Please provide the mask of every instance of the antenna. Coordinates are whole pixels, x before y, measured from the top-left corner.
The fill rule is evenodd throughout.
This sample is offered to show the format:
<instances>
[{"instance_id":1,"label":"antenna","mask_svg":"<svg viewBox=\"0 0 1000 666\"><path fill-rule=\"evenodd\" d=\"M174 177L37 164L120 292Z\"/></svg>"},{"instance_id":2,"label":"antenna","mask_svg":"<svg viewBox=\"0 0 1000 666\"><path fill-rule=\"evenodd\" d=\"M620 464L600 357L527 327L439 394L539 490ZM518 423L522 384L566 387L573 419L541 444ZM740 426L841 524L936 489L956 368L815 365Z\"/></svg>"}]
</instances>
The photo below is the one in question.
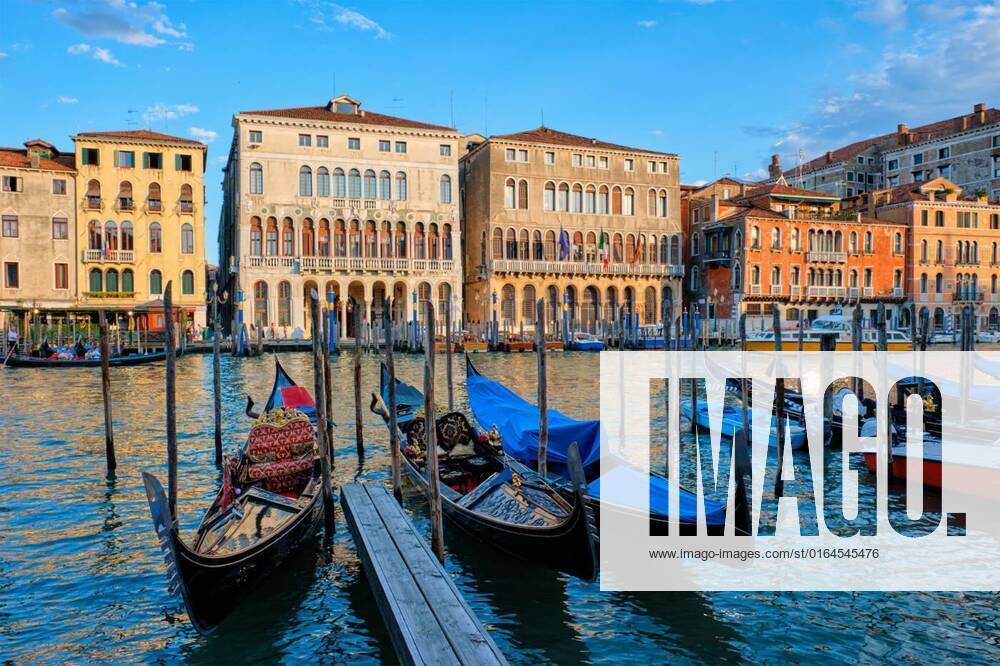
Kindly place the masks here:
<instances>
[{"instance_id":1,"label":"antenna","mask_svg":"<svg viewBox=\"0 0 1000 666\"><path fill-rule=\"evenodd\" d=\"M454 128L455 127L454 104L454 92L452 89L449 94L450 100L450 126Z\"/></svg>"},{"instance_id":2,"label":"antenna","mask_svg":"<svg viewBox=\"0 0 1000 666\"><path fill-rule=\"evenodd\" d=\"M135 109L127 109L127 114L126 123L127 129L132 129L136 122L133 117L134 113L135 114L139 112Z\"/></svg>"},{"instance_id":3,"label":"antenna","mask_svg":"<svg viewBox=\"0 0 1000 666\"><path fill-rule=\"evenodd\" d=\"M540 110L541 121L541 125L544 129L545 126L544 109L544 107L543 106Z\"/></svg>"}]
</instances>

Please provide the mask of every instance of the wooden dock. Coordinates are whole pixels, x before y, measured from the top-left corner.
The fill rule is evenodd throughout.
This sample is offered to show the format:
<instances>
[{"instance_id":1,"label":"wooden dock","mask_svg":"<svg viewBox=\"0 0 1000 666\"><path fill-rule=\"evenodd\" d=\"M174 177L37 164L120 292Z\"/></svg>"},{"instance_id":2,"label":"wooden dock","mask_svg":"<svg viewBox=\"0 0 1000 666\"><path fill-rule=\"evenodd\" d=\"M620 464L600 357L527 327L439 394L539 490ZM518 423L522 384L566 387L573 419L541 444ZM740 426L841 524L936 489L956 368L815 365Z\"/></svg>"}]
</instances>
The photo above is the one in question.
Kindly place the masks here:
<instances>
[{"instance_id":1,"label":"wooden dock","mask_svg":"<svg viewBox=\"0 0 1000 666\"><path fill-rule=\"evenodd\" d=\"M363 566L400 661L406 664L507 664L506 660L401 507L381 483L353 483L341 488L341 502Z\"/></svg>"}]
</instances>

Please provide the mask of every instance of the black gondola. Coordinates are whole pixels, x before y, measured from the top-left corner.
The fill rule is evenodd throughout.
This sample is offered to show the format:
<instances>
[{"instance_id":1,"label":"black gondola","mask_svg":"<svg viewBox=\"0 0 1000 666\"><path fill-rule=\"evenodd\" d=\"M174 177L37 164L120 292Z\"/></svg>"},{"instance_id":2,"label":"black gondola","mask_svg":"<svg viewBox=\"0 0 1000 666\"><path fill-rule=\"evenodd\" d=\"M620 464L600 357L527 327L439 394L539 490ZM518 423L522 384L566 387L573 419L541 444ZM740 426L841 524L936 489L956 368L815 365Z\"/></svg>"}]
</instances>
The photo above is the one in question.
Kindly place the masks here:
<instances>
[{"instance_id":1,"label":"black gondola","mask_svg":"<svg viewBox=\"0 0 1000 666\"><path fill-rule=\"evenodd\" d=\"M101 367L101 359L78 359L55 360L46 358L18 355L12 355L7 360L6 365L14 367L57 368L88 367ZM109 367L117 367L141 365L165 360L166 353L164 351L141 354L131 354L119 356L113 356L109 358Z\"/></svg>"},{"instance_id":2,"label":"black gondola","mask_svg":"<svg viewBox=\"0 0 1000 666\"><path fill-rule=\"evenodd\" d=\"M155 529L166 558L172 588L181 593L191 622L201 634L210 633L259 579L274 569L297 547L313 534L322 516L322 489L320 463L316 455L314 426L306 414L315 407L307 391L295 384L276 360L276 377L264 416L284 420L278 424L264 422L256 424L239 453L225 464L223 484L201 523L190 546L184 542L171 518L163 488L154 476L144 472L143 477ZM258 450L274 454L275 460L268 463L255 462L251 448L259 444ZM267 441L268 432L281 429L281 436ZM278 439L282 446L290 443L296 449L278 448Z\"/></svg>"},{"instance_id":3,"label":"black gondola","mask_svg":"<svg viewBox=\"0 0 1000 666\"><path fill-rule=\"evenodd\" d=\"M572 502L550 486L535 472L506 457L489 434L475 429L463 413L453 412L437 418L438 447L445 453L438 454L442 512L459 528L509 553L589 581L596 578L598 568L594 518L582 495L582 468L579 475L580 486ZM417 413L423 406L422 392L396 379L397 417L402 462L410 479L426 494L428 483L424 468L424 418ZM389 428L388 397L388 372L383 364L381 371L380 395L373 395L371 410L381 415Z\"/></svg>"}]
</instances>

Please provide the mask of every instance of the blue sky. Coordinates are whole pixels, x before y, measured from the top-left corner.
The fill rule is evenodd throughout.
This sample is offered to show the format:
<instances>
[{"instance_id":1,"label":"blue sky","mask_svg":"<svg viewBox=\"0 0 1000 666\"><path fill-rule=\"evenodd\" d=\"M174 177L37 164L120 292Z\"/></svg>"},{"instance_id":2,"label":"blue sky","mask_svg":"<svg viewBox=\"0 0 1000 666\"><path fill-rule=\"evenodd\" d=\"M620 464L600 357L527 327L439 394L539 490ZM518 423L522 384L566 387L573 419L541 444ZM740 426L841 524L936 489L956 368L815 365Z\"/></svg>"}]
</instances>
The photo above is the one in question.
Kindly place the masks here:
<instances>
[{"instance_id":1,"label":"blue sky","mask_svg":"<svg viewBox=\"0 0 1000 666\"><path fill-rule=\"evenodd\" d=\"M898 121L914 125L969 112L975 102L1000 103L1000 2L889 0L808 2L703 0L619 3L574 2L334 3L321 0L220 1L0 0L0 145L16 145L38 136L69 150L73 132L141 127L205 140L209 146L207 235L215 239L221 195L221 168L231 136L231 114L241 110L322 104L336 92L352 94L371 110L449 125L466 132L511 133L545 124L553 128L635 146L680 153L683 182L696 182L727 174L758 177L775 151L787 166L868 135L894 130ZM218 255L213 239L206 250L210 261Z\"/></svg>"}]
</instances>

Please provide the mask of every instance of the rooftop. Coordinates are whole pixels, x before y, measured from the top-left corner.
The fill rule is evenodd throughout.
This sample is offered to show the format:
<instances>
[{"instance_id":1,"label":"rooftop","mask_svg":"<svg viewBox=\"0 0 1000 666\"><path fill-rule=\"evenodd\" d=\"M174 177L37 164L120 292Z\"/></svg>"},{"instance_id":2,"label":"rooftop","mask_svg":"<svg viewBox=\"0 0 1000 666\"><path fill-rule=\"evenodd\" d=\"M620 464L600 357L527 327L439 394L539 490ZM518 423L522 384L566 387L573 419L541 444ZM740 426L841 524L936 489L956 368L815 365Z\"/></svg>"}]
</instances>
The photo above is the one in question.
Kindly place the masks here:
<instances>
[{"instance_id":1,"label":"rooftop","mask_svg":"<svg viewBox=\"0 0 1000 666\"><path fill-rule=\"evenodd\" d=\"M104 131L82 132L78 133L75 138L88 139L86 138L131 140L144 141L157 141L204 147L203 143L191 139L170 135L149 130L117 130L115 131Z\"/></svg>"},{"instance_id":2,"label":"rooftop","mask_svg":"<svg viewBox=\"0 0 1000 666\"><path fill-rule=\"evenodd\" d=\"M276 109L243 111L238 115L248 115L300 119L327 122L433 130L449 132L457 132L454 128L382 114L360 109L362 103L346 95L342 95L331 99L326 105Z\"/></svg>"},{"instance_id":3,"label":"rooftop","mask_svg":"<svg viewBox=\"0 0 1000 666\"><path fill-rule=\"evenodd\" d=\"M28 153L28 148L0 147L0 167L32 169L31 159ZM56 154L52 159L40 159L38 169L71 172L75 170L75 156L71 154ZM26 145L36 145L37 140L26 142Z\"/></svg>"},{"instance_id":4,"label":"rooftop","mask_svg":"<svg viewBox=\"0 0 1000 666\"><path fill-rule=\"evenodd\" d=\"M490 139L535 143L557 146L598 149L669 156L675 156L675 154L621 145L556 130L544 126L535 129L509 134L492 136Z\"/></svg>"}]
</instances>

